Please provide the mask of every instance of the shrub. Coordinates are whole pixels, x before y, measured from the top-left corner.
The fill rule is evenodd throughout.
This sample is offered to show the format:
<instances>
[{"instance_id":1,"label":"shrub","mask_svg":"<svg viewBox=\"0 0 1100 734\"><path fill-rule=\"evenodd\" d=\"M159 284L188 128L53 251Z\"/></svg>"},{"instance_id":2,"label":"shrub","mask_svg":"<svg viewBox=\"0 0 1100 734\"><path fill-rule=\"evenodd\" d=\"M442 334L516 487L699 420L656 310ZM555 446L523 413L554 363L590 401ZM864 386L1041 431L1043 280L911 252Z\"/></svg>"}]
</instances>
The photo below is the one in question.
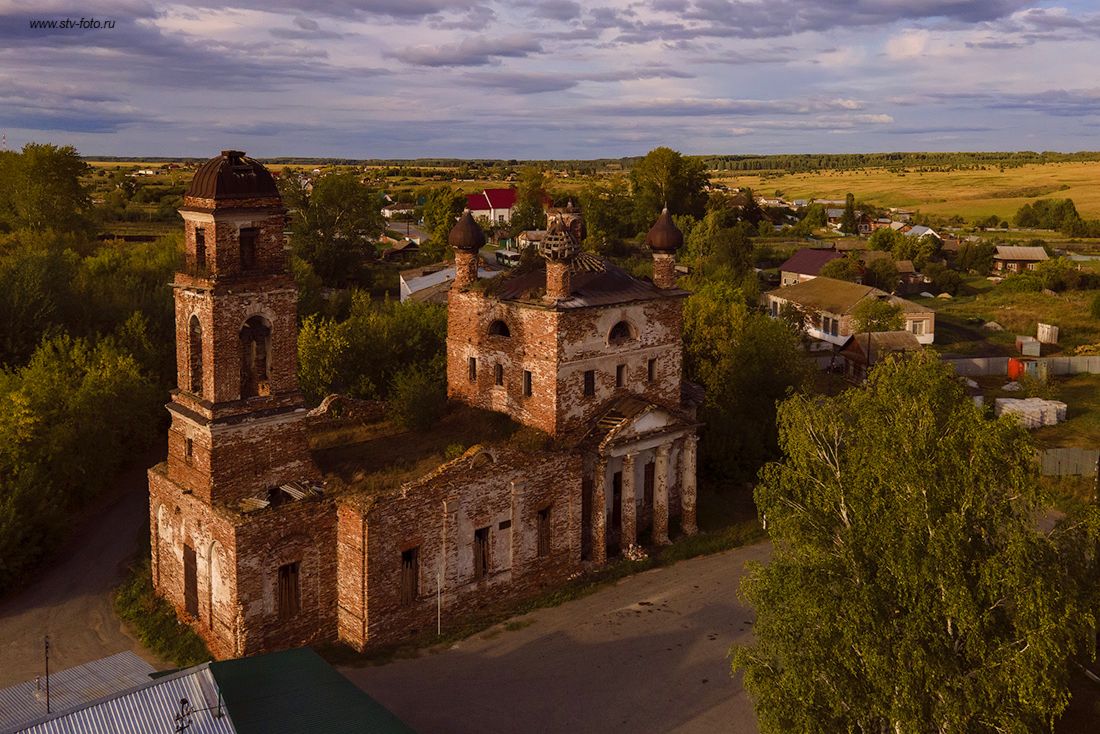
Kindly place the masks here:
<instances>
[{"instance_id":1,"label":"shrub","mask_svg":"<svg viewBox=\"0 0 1100 734\"><path fill-rule=\"evenodd\" d=\"M408 367L398 372L394 377L390 390L390 397L387 408L390 419L402 427L420 431L427 430L442 416L446 407L445 376L442 369L442 359L437 359L425 365L419 364Z\"/></svg>"}]
</instances>

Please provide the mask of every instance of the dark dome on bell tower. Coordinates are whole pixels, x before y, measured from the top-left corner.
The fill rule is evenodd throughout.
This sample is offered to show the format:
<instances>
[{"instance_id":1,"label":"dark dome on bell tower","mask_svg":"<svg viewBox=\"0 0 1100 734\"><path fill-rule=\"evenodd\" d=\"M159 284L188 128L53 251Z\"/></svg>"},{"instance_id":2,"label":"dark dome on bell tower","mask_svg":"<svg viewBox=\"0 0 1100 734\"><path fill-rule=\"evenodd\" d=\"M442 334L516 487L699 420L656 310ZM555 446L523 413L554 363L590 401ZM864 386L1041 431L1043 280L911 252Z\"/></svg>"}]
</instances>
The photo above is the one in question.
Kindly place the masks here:
<instances>
[{"instance_id":1,"label":"dark dome on bell tower","mask_svg":"<svg viewBox=\"0 0 1100 734\"><path fill-rule=\"evenodd\" d=\"M195 174L185 194L186 197L219 201L226 200L255 199L280 199L280 195L270 172L259 162L246 156L243 151L223 150L221 154L201 165Z\"/></svg>"}]
</instances>

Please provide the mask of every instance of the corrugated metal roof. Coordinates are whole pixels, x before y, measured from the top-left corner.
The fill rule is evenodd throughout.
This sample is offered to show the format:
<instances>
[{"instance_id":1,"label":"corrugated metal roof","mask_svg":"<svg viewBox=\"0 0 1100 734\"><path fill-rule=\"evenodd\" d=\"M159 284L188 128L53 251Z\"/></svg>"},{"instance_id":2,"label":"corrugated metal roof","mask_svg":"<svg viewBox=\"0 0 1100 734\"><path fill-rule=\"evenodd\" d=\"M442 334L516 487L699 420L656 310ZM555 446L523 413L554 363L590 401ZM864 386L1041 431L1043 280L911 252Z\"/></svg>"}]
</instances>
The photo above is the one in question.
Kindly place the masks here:
<instances>
[{"instance_id":1,"label":"corrugated metal roof","mask_svg":"<svg viewBox=\"0 0 1100 734\"><path fill-rule=\"evenodd\" d=\"M38 722L24 728L10 730L12 734L118 734L125 732L148 734L172 734L175 730L175 716L180 713L181 699L186 699L194 710L190 717L191 724L187 734L238 734L224 704L217 717L218 686L206 664L158 679L119 695L114 695Z\"/></svg>"},{"instance_id":2,"label":"corrugated metal roof","mask_svg":"<svg viewBox=\"0 0 1100 734\"><path fill-rule=\"evenodd\" d=\"M1044 261L1048 259L1048 255L1043 247L1035 246L996 246L995 259L1006 260L1037 261Z\"/></svg>"},{"instance_id":3,"label":"corrugated metal roof","mask_svg":"<svg viewBox=\"0 0 1100 734\"><path fill-rule=\"evenodd\" d=\"M52 713L63 712L149 682L149 675L156 670L132 652L127 651L50 674L50 701ZM41 680L39 685L34 680L0 690L0 731L6 731L46 716L45 681Z\"/></svg>"}]
</instances>

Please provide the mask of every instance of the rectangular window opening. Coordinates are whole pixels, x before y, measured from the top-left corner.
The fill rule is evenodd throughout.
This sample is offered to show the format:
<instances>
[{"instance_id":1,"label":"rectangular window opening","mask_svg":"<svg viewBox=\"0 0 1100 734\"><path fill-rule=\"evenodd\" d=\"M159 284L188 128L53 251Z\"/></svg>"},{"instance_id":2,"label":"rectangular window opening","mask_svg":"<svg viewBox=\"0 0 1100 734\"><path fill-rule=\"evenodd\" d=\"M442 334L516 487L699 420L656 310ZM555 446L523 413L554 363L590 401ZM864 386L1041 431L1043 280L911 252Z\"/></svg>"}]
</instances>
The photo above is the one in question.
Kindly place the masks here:
<instances>
[{"instance_id":1,"label":"rectangular window opening","mask_svg":"<svg viewBox=\"0 0 1100 734\"><path fill-rule=\"evenodd\" d=\"M185 456L189 459L193 457L193 438L185 438Z\"/></svg>"},{"instance_id":2,"label":"rectangular window opening","mask_svg":"<svg viewBox=\"0 0 1100 734\"><path fill-rule=\"evenodd\" d=\"M419 547L404 550L401 555L401 578L400 582L401 606L411 606L416 600L419 594Z\"/></svg>"},{"instance_id":3,"label":"rectangular window opening","mask_svg":"<svg viewBox=\"0 0 1100 734\"><path fill-rule=\"evenodd\" d=\"M257 250L258 230L255 228L242 228L239 233L240 253L240 265L242 270L251 270L256 268L257 264Z\"/></svg>"},{"instance_id":4,"label":"rectangular window opening","mask_svg":"<svg viewBox=\"0 0 1100 734\"><path fill-rule=\"evenodd\" d=\"M532 386L532 373L527 370L523 370L523 395L526 397L531 397L533 393Z\"/></svg>"},{"instance_id":5,"label":"rectangular window opening","mask_svg":"<svg viewBox=\"0 0 1100 734\"><path fill-rule=\"evenodd\" d=\"M537 527L538 547L537 551L538 557L546 557L550 555L551 549L551 526L550 521L551 511L551 507L547 507L537 512Z\"/></svg>"},{"instance_id":6,"label":"rectangular window opening","mask_svg":"<svg viewBox=\"0 0 1100 734\"><path fill-rule=\"evenodd\" d=\"M470 382L476 382L477 376L477 361L476 357L468 357L468 377Z\"/></svg>"},{"instance_id":7,"label":"rectangular window opening","mask_svg":"<svg viewBox=\"0 0 1100 734\"><path fill-rule=\"evenodd\" d=\"M595 370L588 370L584 372L584 396L595 396Z\"/></svg>"},{"instance_id":8,"label":"rectangular window opening","mask_svg":"<svg viewBox=\"0 0 1100 734\"><path fill-rule=\"evenodd\" d=\"M651 383L655 381L656 377L656 364L657 360L654 358L650 358L647 363L647 381Z\"/></svg>"},{"instance_id":9,"label":"rectangular window opening","mask_svg":"<svg viewBox=\"0 0 1100 734\"><path fill-rule=\"evenodd\" d=\"M503 365L498 363L494 368L494 372L495 384L498 386L504 386L504 370Z\"/></svg>"},{"instance_id":10,"label":"rectangular window opening","mask_svg":"<svg viewBox=\"0 0 1100 734\"><path fill-rule=\"evenodd\" d=\"M625 365L620 364L616 366L616 387L623 387L625 380Z\"/></svg>"},{"instance_id":11,"label":"rectangular window opening","mask_svg":"<svg viewBox=\"0 0 1100 734\"><path fill-rule=\"evenodd\" d=\"M474 541L474 577L476 581L484 578L488 575L489 567L489 541L490 527L484 527L475 530Z\"/></svg>"},{"instance_id":12,"label":"rectangular window opening","mask_svg":"<svg viewBox=\"0 0 1100 734\"><path fill-rule=\"evenodd\" d=\"M206 266L206 252L205 233L203 228L197 228L195 231L195 267L203 270Z\"/></svg>"},{"instance_id":13,"label":"rectangular window opening","mask_svg":"<svg viewBox=\"0 0 1100 734\"><path fill-rule=\"evenodd\" d=\"M301 566L298 561L278 567L278 610L280 619L285 619L295 616L300 611L301 603L299 571Z\"/></svg>"}]
</instances>

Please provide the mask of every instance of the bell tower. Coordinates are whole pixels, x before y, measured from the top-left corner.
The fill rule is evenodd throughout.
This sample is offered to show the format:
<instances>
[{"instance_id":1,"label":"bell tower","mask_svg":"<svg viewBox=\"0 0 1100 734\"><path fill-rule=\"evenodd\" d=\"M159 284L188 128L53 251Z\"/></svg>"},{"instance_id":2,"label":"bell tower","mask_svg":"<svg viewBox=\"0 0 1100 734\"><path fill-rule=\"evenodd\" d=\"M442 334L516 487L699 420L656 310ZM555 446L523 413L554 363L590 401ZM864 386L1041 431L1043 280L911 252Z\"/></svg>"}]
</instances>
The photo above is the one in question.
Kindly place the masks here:
<instances>
[{"instance_id":1,"label":"bell tower","mask_svg":"<svg viewBox=\"0 0 1100 734\"><path fill-rule=\"evenodd\" d=\"M297 289L288 271L284 232L286 212L271 174L259 163L239 151L227 150L199 167L179 209L185 226L185 263L174 279L178 381L168 406L172 419L169 435L168 478L209 504L237 504L243 499L288 482L320 477L311 460L301 420L305 406L296 379L297 329L296 319Z\"/></svg>"}]
</instances>

